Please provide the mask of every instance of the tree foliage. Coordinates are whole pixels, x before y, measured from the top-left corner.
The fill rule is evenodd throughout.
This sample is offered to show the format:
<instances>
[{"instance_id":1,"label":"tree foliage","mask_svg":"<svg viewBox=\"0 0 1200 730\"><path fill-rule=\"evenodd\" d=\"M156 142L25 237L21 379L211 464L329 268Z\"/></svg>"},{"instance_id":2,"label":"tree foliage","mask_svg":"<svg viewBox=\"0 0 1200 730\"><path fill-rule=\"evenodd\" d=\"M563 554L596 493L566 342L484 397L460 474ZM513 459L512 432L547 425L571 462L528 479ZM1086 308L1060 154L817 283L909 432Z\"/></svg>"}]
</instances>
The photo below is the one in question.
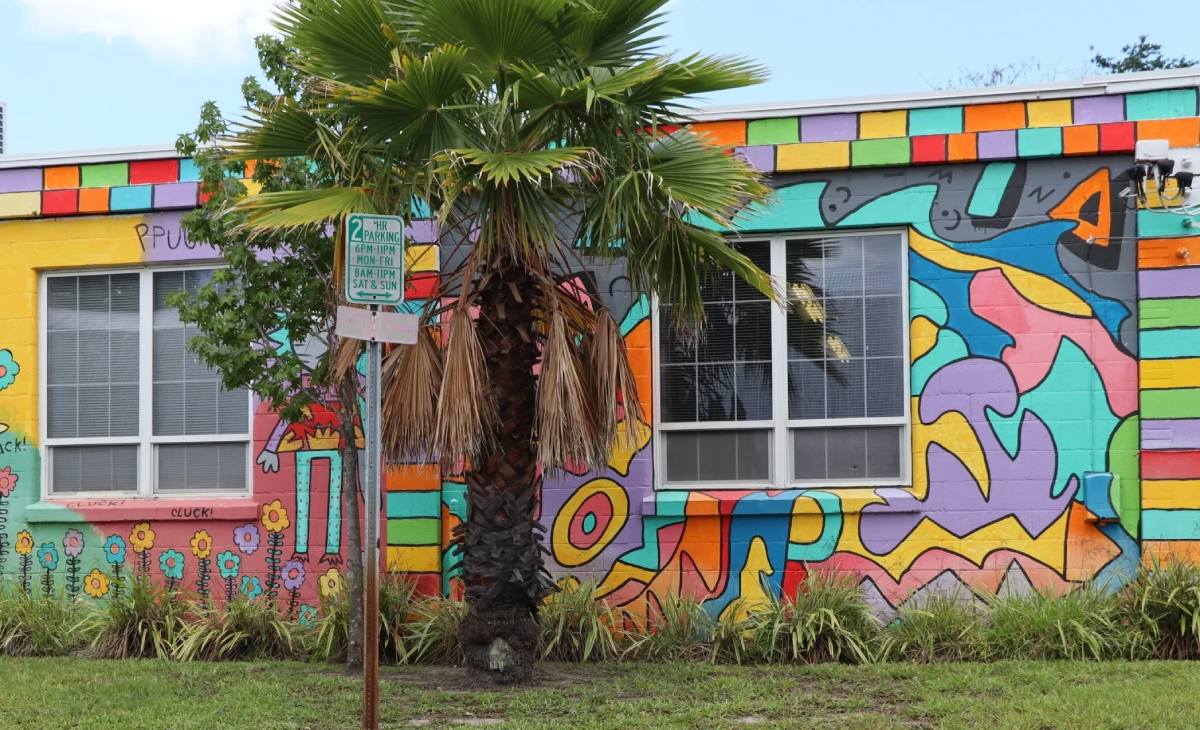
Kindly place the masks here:
<instances>
[{"instance_id":1,"label":"tree foliage","mask_svg":"<svg viewBox=\"0 0 1200 730\"><path fill-rule=\"evenodd\" d=\"M1147 34L1139 35L1137 42L1122 46L1120 55L1106 56L1096 51L1090 62L1102 73L1120 73L1166 69L1183 68L1197 65L1200 61L1182 56L1172 58L1163 55L1161 44L1149 42ZM1089 49L1095 51L1095 46Z\"/></svg>"}]
</instances>

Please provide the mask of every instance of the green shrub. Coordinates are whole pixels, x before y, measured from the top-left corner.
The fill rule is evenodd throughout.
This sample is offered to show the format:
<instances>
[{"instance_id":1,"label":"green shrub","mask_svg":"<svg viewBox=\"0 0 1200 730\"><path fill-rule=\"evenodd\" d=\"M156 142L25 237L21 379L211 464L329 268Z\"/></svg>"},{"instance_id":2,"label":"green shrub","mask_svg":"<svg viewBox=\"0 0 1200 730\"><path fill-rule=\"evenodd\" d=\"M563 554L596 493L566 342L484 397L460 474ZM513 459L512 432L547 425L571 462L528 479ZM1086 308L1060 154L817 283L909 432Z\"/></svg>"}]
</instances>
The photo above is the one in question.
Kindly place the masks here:
<instances>
[{"instance_id":1,"label":"green shrub","mask_svg":"<svg viewBox=\"0 0 1200 730\"><path fill-rule=\"evenodd\" d=\"M643 629L632 633L627 647L623 653L624 657L646 661L695 661L708 660L712 655L712 641L714 621L698 599L672 592L659 603L649 606Z\"/></svg>"},{"instance_id":2,"label":"green shrub","mask_svg":"<svg viewBox=\"0 0 1200 730\"><path fill-rule=\"evenodd\" d=\"M380 628L381 662L404 665L415 648L412 623L418 618L417 612L420 602L415 593L415 585L411 580L400 577L386 576L380 582ZM306 649L310 657L318 661L343 662L346 658L349 641L349 608L347 592L343 591L332 597L322 600L321 615L314 630L307 636Z\"/></svg>"},{"instance_id":3,"label":"green shrub","mask_svg":"<svg viewBox=\"0 0 1200 730\"><path fill-rule=\"evenodd\" d=\"M880 638L880 656L887 659L923 662L948 661L963 661L978 658L982 650L984 629L982 612L971 597L965 599L955 595L939 595L930 596L916 605L901 609L896 620L885 629Z\"/></svg>"},{"instance_id":4,"label":"green shrub","mask_svg":"<svg viewBox=\"0 0 1200 730\"><path fill-rule=\"evenodd\" d=\"M561 583L557 592L548 597L540 608L539 619L542 633L543 659L568 662L582 662L611 660L619 655L617 636L620 629L618 615L596 597L596 584L568 579Z\"/></svg>"},{"instance_id":5,"label":"green shrub","mask_svg":"<svg viewBox=\"0 0 1200 730\"><path fill-rule=\"evenodd\" d=\"M348 618L349 608L345 591L333 596L322 598L320 606L320 615L313 630L305 636L305 649L309 657L317 661L340 663L345 661L349 638Z\"/></svg>"},{"instance_id":6,"label":"green shrub","mask_svg":"<svg viewBox=\"0 0 1200 730\"><path fill-rule=\"evenodd\" d=\"M1124 587L1119 595L1120 623L1139 632L1144 641L1147 655L1163 659L1200 659L1200 565L1183 562L1174 562L1164 565L1157 563L1140 570L1135 579Z\"/></svg>"},{"instance_id":7,"label":"green shrub","mask_svg":"<svg viewBox=\"0 0 1200 730\"><path fill-rule=\"evenodd\" d=\"M1128 656L1135 651L1138 641L1137 631L1120 623L1115 599L1090 584L1060 595L1049 591L1033 591L1024 594L988 599L990 609L984 633L983 657L989 659L1010 659L1043 660L1047 659L1098 660Z\"/></svg>"},{"instance_id":8,"label":"green shrub","mask_svg":"<svg viewBox=\"0 0 1200 730\"><path fill-rule=\"evenodd\" d=\"M811 572L794 596L771 596L764 604L756 607L750 613L750 652L755 658L767 662L840 662L865 663L874 660L872 648L880 629L879 623L872 614L854 577L826 572Z\"/></svg>"},{"instance_id":9,"label":"green shrub","mask_svg":"<svg viewBox=\"0 0 1200 730\"><path fill-rule=\"evenodd\" d=\"M460 626L467 613L466 602L442 598L427 598L417 602L413 609L413 621L409 624L410 636L410 648L406 658L409 663L420 664L441 664L460 665L464 660L458 635Z\"/></svg>"},{"instance_id":10,"label":"green shrub","mask_svg":"<svg viewBox=\"0 0 1200 730\"><path fill-rule=\"evenodd\" d=\"M86 646L89 627L87 610L80 600L62 596L48 597L20 592L4 592L0 597L0 654L11 656L58 656L70 654Z\"/></svg>"},{"instance_id":11,"label":"green shrub","mask_svg":"<svg viewBox=\"0 0 1200 730\"><path fill-rule=\"evenodd\" d=\"M747 604L742 598L730 603L711 624L709 658L710 663L720 663L741 664L752 659L750 642L753 632L754 619L751 611L747 609Z\"/></svg>"},{"instance_id":12,"label":"green shrub","mask_svg":"<svg viewBox=\"0 0 1200 730\"><path fill-rule=\"evenodd\" d=\"M295 633L295 625L282 616L271 602L263 600L251 600L241 597L223 606L193 604L187 618L179 627L174 652L174 657L182 661L201 660L287 659L297 656L298 648Z\"/></svg>"},{"instance_id":13,"label":"green shrub","mask_svg":"<svg viewBox=\"0 0 1200 730\"><path fill-rule=\"evenodd\" d=\"M119 659L136 657L165 659L173 656L187 610L187 603L176 594L140 577L134 580L119 598L111 598L105 607L96 612L89 621L89 631L92 636L92 650L96 657Z\"/></svg>"}]
</instances>

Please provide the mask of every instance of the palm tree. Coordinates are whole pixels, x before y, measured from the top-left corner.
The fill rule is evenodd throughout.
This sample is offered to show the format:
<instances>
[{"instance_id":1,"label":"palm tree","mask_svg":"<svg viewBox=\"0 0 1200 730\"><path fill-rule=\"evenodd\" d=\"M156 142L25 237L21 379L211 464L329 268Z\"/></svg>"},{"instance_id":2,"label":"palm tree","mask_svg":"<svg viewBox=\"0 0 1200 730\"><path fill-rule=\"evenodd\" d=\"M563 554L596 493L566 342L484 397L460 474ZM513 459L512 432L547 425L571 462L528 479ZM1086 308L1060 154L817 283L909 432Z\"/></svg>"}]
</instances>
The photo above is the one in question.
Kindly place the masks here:
<instances>
[{"instance_id":1,"label":"palm tree","mask_svg":"<svg viewBox=\"0 0 1200 730\"><path fill-rule=\"evenodd\" d=\"M463 554L463 580L470 611L459 632L470 669L502 683L529 678L538 645L537 606L555 586L543 565L542 527L534 520L542 476L569 465L603 465L617 440L632 437L639 418L635 385L616 321L601 301L585 302L559 283L565 275L620 260L635 290L669 302L677 324L695 332L703 314L701 287L713 270L728 269L768 296L778 297L770 279L721 235L739 210L769 193L757 174L731 153L681 129L696 95L759 82L763 69L739 58L664 55L658 47L664 0L299 0L281 8L275 22L311 92L305 105L286 98L250 118L230 148L239 159L316 158L338 170L344 184L319 190L262 194L241 204L253 229L324 226L351 212L401 214L427 207L440 223L443 269L439 291L424 304L419 342L390 352L385 363L384 443L389 459L430 459L466 473L469 516L457 535Z\"/></svg>"}]
</instances>

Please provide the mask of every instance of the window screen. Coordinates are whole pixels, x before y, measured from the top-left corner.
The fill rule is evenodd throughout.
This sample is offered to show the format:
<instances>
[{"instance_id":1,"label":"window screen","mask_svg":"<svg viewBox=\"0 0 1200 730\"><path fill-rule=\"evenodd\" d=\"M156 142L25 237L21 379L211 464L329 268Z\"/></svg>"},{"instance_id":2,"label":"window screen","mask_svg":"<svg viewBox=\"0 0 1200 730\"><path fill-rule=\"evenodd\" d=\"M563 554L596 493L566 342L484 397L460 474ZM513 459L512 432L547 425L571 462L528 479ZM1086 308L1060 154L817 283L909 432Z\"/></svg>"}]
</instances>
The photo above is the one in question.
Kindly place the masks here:
<instances>
[{"instance_id":1,"label":"window screen","mask_svg":"<svg viewBox=\"0 0 1200 730\"><path fill-rule=\"evenodd\" d=\"M767 420L772 417L771 386L772 381L770 328L771 304L765 297L728 272L720 272L704 287L705 317L703 330L697 336L689 337L674 326L674 309L668 305L660 308L660 396L663 422L748 421ZM770 251L767 242L741 245L742 251L761 268L769 269Z\"/></svg>"},{"instance_id":2,"label":"window screen","mask_svg":"<svg viewBox=\"0 0 1200 730\"><path fill-rule=\"evenodd\" d=\"M125 437L138 436L139 412L139 289L137 273L54 278L48 279L46 324L47 364L47 433L50 438Z\"/></svg>"},{"instance_id":3,"label":"window screen","mask_svg":"<svg viewBox=\"0 0 1200 730\"><path fill-rule=\"evenodd\" d=\"M158 490L163 491L196 490L201 491L244 490L246 478L246 443L188 443L184 444L163 444L158 447Z\"/></svg>"}]
</instances>

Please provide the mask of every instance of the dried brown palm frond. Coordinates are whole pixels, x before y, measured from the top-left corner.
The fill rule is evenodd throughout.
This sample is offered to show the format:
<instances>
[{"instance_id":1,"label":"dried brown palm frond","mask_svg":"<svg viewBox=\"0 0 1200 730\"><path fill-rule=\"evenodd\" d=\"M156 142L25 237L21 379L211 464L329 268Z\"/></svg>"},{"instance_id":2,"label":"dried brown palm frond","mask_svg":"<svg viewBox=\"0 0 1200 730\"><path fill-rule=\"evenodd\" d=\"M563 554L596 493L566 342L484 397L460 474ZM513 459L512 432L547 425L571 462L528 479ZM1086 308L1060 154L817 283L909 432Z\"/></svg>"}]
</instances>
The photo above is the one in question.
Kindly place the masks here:
<instances>
[{"instance_id":1,"label":"dried brown palm frond","mask_svg":"<svg viewBox=\"0 0 1200 730\"><path fill-rule=\"evenodd\" d=\"M357 362L361 354L363 342L359 340L347 337L337 337L334 342L333 348L330 354L329 369L330 383L337 383L347 376L354 373Z\"/></svg>"},{"instance_id":2,"label":"dried brown palm frond","mask_svg":"<svg viewBox=\"0 0 1200 730\"><path fill-rule=\"evenodd\" d=\"M606 307L597 312L594 332L585 340L584 359L588 378L592 386L594 406L600 435L605 439L606 452L614 446L633 447L637 437L637 424L643 418L635 379L628 358L625 342L618 325ZM623 401L623 412L618 418L618 397ZM625 428L617 428L622 423Z\"/></svg>"},{"instance_id":3,"label":"dried brown palm frond","mask_svg":"<svg viewBox=\"0 0 1200 730\"><path fill-rule=\"evenodd\" d=\"M386 458L395 461L414 460L428 456L437 424L437 402L443 374L442 353L428 327L420 327L416 344L403 345L392 350L385 359L382 371L383 391L381 409L383 452Z\"/></svg>"},{"instance_id":4,"label":"dried brown palm frond","mask_svg":"<svg viewBox=\"0 0 1200 730\"><path fill-rule=\"evenodd\" d=\"M450 468L463 457L470 458L477 455L487 444L495 417L494 402L490 395L486 364L475 320L470 315L469 308L460 304L448 325L449 335L443 362L442 379L437 401L437 415L433 449L443 467Z\"/></svg>"},{"instance_id":5,"label":"dried brown palm frond","mask_svg":"<svg viewBox=\"0 0 1200 730\"><path fill-rule=\"evenodd\" d=\"M585 464L591 467L607 459L607 434L600 434L589 385L584 378L584 366L574 345L573 337L562 309L554 305L551 297L551 311L547 313L547 325L537 389L536 416L536 435L538 458L545 470L559 469L569 464Z\"/></svg>"}]
</instances>

